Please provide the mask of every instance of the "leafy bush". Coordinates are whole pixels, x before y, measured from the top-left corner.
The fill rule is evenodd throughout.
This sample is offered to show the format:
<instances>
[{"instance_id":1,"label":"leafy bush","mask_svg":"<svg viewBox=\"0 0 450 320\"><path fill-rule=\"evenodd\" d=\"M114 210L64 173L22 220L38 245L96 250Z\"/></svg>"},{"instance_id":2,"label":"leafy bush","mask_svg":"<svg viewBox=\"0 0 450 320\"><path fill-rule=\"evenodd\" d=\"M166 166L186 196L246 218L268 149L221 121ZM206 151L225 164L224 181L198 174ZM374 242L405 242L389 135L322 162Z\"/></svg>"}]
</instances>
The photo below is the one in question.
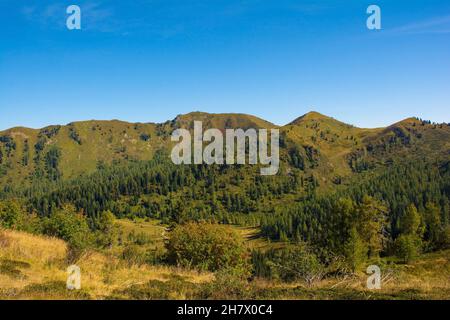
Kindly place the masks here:
<instances>
[{"instance_id":1,"label":"leafy bush","mask_svg":"<svg viewBox=\"0 0 450 320\"><path fill-rule=\"evenodd\" d=\"M216 271L220 269L229 267L240 269L244 272L249 267L248 260L248 253L244 245L244 241L240 234L228 227L215 224L203 223L195 223L191 222L183 225L179 225L170 233L170 237L166 245L169 261L185 267L196 267L203 270Z\"/></svg>"},{"instance_id":2,"label":"leafy bush","mask_svg":"<svg viewBox=\"0 0 450 320\"><path fill-rule=\"evenodd\" d=\"M34 233L40 231L40 222L38 218L35 214L28 214L25 209L21 204L21 203L15 200L9 200L5 201L0 201L0 227L10 229L14 229Z\"/></svg>"},{"instance_id":3,"label":"leafy bush","mask_svg":"<svg viewBox=\"0 0 450 320\"><path fill-rule=\"evenodd\" d=\"M12 229L16 227L20 224L23 219L23 214L20 207L18 203L14 201L7 201L3 202L0 202L0 225L5 228Z\"/></svg>"},{"instance_id":4,"label":"leafy bush","mask_svg":"<svg viewBox=\"0 0 450 320\"><path fill-rule=\"evenodd\" d=\"M87 220L84 215L77 213L74 207L69 205L67 205L51 214L49 218L44 218L43 225L43 233L47 235L57 237L67 241L71 249L75 252L79 252L89 247L92 243L92 235L88 225Z\"/></svg>"},{"instance_id":5,"label":"leafy bush","mask_svg":"<svg viewBox=\"0 0 450 320\"><path fill-rule=\"evenodd\" d=\"M292 245L282 249L275 250L267 263L271 271L272 277L278 278L288 282L299 280L304 280L308 285L312 285L316 281L321 280L325 272L325 268L314 253L308 248L306 244L299 244L295 245Z\"/></svg>"}]
</instances>

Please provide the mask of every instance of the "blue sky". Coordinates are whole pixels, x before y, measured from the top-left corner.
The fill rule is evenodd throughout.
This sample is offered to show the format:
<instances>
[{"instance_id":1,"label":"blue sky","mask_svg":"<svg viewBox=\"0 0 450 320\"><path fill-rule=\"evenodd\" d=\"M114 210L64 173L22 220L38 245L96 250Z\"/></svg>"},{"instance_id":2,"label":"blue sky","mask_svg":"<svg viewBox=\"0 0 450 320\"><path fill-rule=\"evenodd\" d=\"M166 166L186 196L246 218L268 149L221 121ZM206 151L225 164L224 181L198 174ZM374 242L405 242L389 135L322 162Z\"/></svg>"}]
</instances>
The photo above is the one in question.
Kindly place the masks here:
<instances>
[{"instance_id":1,"label":"blue sky","mask_svg":"<svg viewBox=\"0 0 450 320\"><path fill-rule=\"evenodd\" d=\"M19 125L37 128L52 124L64 124L72 121L92 119L116 119L145 122L160 122L191 111L251 113L278 124L284 124L311 110L315 110L361 127L384 126L410 116L417 116L439 122L450 122L450 2L433 0L412 1L394 0L385 1L337 0L309 1L273 0L152 0L117 1L47 0L0 0L0 130ZM66 27L66 7L71 4L80 5L82 12L82 31L69 31ZM382 12L382 31L371 31L366 28L366 8L371 4L380 5Z\"/></svg>"}]
</instances>

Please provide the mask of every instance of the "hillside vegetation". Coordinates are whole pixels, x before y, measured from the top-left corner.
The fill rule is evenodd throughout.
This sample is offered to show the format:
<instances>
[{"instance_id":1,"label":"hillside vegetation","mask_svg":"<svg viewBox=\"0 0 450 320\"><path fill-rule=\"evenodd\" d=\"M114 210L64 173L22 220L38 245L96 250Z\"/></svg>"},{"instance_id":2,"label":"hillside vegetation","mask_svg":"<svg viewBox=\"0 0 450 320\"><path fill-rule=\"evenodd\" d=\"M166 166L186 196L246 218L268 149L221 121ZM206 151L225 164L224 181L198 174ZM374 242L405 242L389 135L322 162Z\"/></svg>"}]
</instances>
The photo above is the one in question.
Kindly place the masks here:
<instances>
[{"instance_id":1,"label":"hillside vegetation","mask_svg":"<svg viewBox=\"0 0 450 320\"><path fill-rule=\"evenodd\" d=\"M4 188L15 186L28 186L43 179L54 180L66 180L94 171L103 165L136 160L150 160L159 149L167 151L171 149L170 134L177 128L193 129L193 121L203 121L203 128L217 128L223 130L230 128L278 128L269 122L250 115L238 114L212 114L193 112L160 124L148 123L129 123L116 120L110 121L87 121L51 126L41 129L13 128L0 132L0 185ZM450 127L446 124L433 124L413 118L407 119L386 128L372 129L360 129L315 112L311 112L280 128L282 139L281 144L284 162L288 165L306 171L310 170L326 185L339 178L345 178L353 172L360 170L369 162L385 162L398 157L405 153L411 156L431 158L432 156L440 158L447 156L450 145Z\"/></svg>"},{"instance_id":2,"label":"hillside vegetation","mask_svg":"<svg viewBox=\"0 0 450 320\"><path fill-rule=\"evenodd\" d=\"M0 228L5 239L0 255L6 254L3 270L7 273L0 284L18 285L21 274L36 268L45 275L46 268L60 268L49 281L60 281L68 262L86 265L95 284L79 293L91 298L141 298L172 297L172 291L186 292L179 298L265 298L308 298L448 298L448 263L450 244L450 124L438 124L416 118L409 118L385 128L365 129L355 127L312 111L281 128L248 114L210 114L194 112L160 124L113 121L88 121L39 129L13 128L0 133ZM257 165L175 165L170 161L171 133L178 128L192 129L196 120L203 121L204 128L278 128L280 132L280 169L275 176L261 176ZM13 243L26 247L27 237L60 245L50 253L58 255L47 261L28 261L23 257L14 257L9 245ZM386 269L386 291L368 294L364 289L363 273L371 263ZM161 279L146 278L137 282L139 270L151 274L155 270L162 270L172 278L163 283ZM130 285L129 289L105 276L107 266L114 266L117 278ZM24 280L23 286L11 288L15 297L34 297L20 291L33 284ZM206 281L204 286L187 277L193 273Z\"/></svg>"}]
</instances>

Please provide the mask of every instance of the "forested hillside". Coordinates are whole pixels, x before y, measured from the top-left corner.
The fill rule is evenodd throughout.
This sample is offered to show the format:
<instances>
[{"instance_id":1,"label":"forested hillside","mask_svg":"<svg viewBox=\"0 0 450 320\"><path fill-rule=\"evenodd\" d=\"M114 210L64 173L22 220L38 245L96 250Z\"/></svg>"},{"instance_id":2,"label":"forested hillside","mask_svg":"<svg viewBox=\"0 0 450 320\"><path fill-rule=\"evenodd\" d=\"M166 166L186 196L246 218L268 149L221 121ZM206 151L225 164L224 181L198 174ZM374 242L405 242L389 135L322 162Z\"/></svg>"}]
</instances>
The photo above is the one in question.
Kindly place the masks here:
<instances>
[{"instance_id":1,"label":"forested hillside","mask_svg":"<svg viewBox=\"0 0 450 320\"><path fill-rule=\"evenodd\" d=\"M289 275L274 266L295 261L302 257L310 270L324 270L320 277L336 272L337 260L343 263L338 272L356 272L367 260L394 256L408 264L423 253L447 249L450 244L450 125L433 123L416 118L409 118L385 128L361 129L312 111L281 128L253 116L238 114L209 114L195 112L161 124L112 121L88 121L39 129L13 128L0 133L0 226L61 237L78 251L87 246L106 248L119 241L111 226L113 219L140 219L157 221L172 230L187 225L196 230L192 222L204 222L256 228L255 237L269 244L278 243L283 246L267 245L264 250L255 249L250 253L253 276L277 277L287 281L296 275ZM280 132L280 170L276 176L261 176L257 165L174 165L170 159L170 133L177 128L193 129L193 120L203 121L204 128L278 128ZM179 247L167 247L168 254L150 260L182 263ZM223 266L211 269L209 264L205 268L213 272ZM285 265L283 270L299 266ZM183 231L172 235L182 237ZM224 233L224 237L234 237Z\"/></svg>"}]
</instances>

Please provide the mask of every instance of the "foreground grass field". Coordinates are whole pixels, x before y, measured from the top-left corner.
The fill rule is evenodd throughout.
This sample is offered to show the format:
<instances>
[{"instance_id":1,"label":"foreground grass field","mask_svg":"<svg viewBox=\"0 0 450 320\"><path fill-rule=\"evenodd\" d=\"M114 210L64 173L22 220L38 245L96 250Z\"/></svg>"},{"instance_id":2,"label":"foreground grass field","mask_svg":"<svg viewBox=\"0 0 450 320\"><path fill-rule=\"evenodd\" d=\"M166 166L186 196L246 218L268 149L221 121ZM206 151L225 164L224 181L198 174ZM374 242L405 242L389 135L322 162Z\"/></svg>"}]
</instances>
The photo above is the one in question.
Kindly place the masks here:
<instances>
[{"instance_id":1,"label":"foreground grass field","mask_svg":"<svg viewBox=\"0 0 450 320\"><path fill-rule=\"evenodd\" d=\"M112 295L114 291L128 288L132 286L146 283L153 280L165 281L172 276L178 276L194 284L211 281L213 278L212 274L197 272L162 266L130 265L111 254L94 252L85 253L76 263L81 268L82 276L82 289L78 291L67 291L66 286L67 275L66 270L69 265L67 261L67 245L59 239L30 235L25 233L12 231L1 231L0 236L0 298L5 299L101 299ZM169 298L185 298L182 296L175 295Z\"/></svg>"},{"instance_id":2,"label":"foreground grass field","mask_svg":"<svg viewBox=\"0 0 450 320\"><path fill-rule=\"evenodd\" d=\"M112 248L101 252L91 251L82 255L75 263L81 268L82 280L82 290L68 291L66 287L68 260L66 243L58 239L32 235L23 232L0 230L0 299L222 299L226 298L269 299L450 299L450 251L443 251L426 255L409 265L398 264L394 261L383 260L375 262L382 268L382 290L366 290L366 275L362 273L351 277L328 278L309 287L303 283L285 283L260 279L245 281L233 279L226 275L203 272L161 265L153 265L128 262L119 256L120 248ZM163 242L165 228L152 221L133 222L126 220L117 222L126 238L129 233L137 234L141 232L149 236L149 241L144 246L160 247ZM240 228L239 230L246 237L250 247L264 248L273 245L258 237L255 229Z\"/></svg>"}]
</instances>

